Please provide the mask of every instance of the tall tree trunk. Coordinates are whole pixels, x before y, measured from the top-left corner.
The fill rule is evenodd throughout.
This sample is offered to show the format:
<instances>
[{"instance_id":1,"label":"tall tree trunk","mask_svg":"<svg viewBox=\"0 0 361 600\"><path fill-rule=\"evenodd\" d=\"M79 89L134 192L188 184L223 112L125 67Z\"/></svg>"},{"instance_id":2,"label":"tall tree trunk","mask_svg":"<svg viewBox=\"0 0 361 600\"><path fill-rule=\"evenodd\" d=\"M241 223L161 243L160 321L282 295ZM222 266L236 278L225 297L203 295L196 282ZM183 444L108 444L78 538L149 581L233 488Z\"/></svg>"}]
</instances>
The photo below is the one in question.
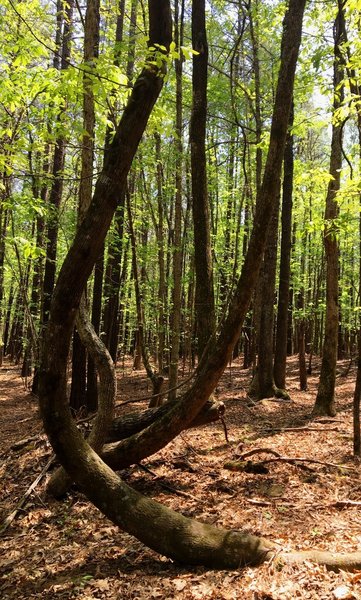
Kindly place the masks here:
<instances>
[{"instance_id":1,"label":"tall tree trunk","mask_svg":"<svg viewBox=\"0 0 361 600\"><path fill-rule=\"evenodd\" d=\"M275 396L287 398L286 392L276 387L273 375L273 349L274 327L274 302L276 275L278 236L279 200L276 203L269 230L261 275L261 279L259 288L261 304L260 308L259 331L259 342L257 367L249 392L252 397L259 399Z\"/></svg>"},{"instance_id":2,"label":"tall tree trunk","mask_svg":"<svg viewBox=\"0 0 361 600\"><path fill-rule=\"evenodd\" d=\"M172 302L170 343L169 388L172 390L169 395L170 400L175 399L176 395L175 389L178 379L178 366L180 346L181 318L182 286L182 264L183 260L182 241L182 208L183 186L183 145L182 140L183 136L182 125L183 116L182 95L182 56L175 60L176 82L176 141L175 192L174 223L173 250L173 279ZM180 48L183 43L183 25L184 1L182 1L181 14L179 16L179 9L178 0L175 0L175 36L177 47Z\"/></svg>"},{"instance_id":3,"label":"tall tree trunk","mask_svg":"<svg viewBox=\"0 0 361 600\"><path fill-rule=\"evenodd\" d=\"M293 135L291 130L293 126L293 106L290 114L289 129L286 144L284 158L284 170L282 204L281 239L278 298L277 321L274 366L274 376L275 384L278 388L285 389L286 385L287 336L288 330L289 298L291 250L292 224L292 206L294 161L293 156Z\"/></svg>"},{"instance_id":4,"label":"tall tree trunk","mask_svg":"<svg viewBox=\"0 0 361 600\"><path fill-rule=\"evenodd\" d=\"M121 285L123 278L122 274L125 274L124 253L125 252L123 240L125 199L125 189L122 197L120 197L115 215L115 233L110 243L109 248L107 265L105 271L105 291L104 318L105 343L115 363L117 360L117 353L120 321L119 316L119 311L121 291ZM138 0L132 0L129 30L129 39L126 74L130 86L134 75L134 66L135 38L136 24ZM115 45L116 49L114 62L118 67L120 64L120 53L119 48L123 40L124 10L124 3L121 2L120 9L120 13L117 20L116 36ZM123 258L123 269L122 266L122 256Z\"/></svg>"},{"instance_id":5,"label":"tall tree trunk","mask_svg":"<svg viewBox=\"0 0 361 600\"><path fill-rule=\"evenodd\" d=\"M339 307L339 289L338 285L339 269L339 249L337 225L335 221L339 213L338 203L336 198L340 185L340 173L342 165L342 138L343 124L333 122L332 129L330 167L329 171L331 176L326 199L324 240L326 263L326 307L325 334L322 353L322 363L318 391L313 411L313 415L327 415L334 416L336 412L334 396L335 392L338 333ZM334 27L334 55L333 78L334 99L333 104L334 112L339 109L343 101L343 95L344 60L341 53L340 46L344 38L344 17L342 5L340 1Z\"/></svg>"},{"instance_id":6,"label":"tall tree trunk","mask_svg":"<svg viewBox=\"0 0 361 600\"><path fill-rule=\"evenodd\" d=\"M159 280L158 289L158 344L157 348L158 366L159 373L162 374L164 369L165 339L165 331L166 325L165 318L166 296L165 263L164 248L165 244L164 239L164 206L163 183L163 171L161 159L161 138L159 134L155 134L156 150L157 172L157 193L158 215L158 222L156 227L156 231L158 250Z\"/></svg>"},{"instance_id":7,"label":"tall tree trunk","mask_svg":"<svg viewBox=\"0 0 361 600\"><path fill-rule=\"evenodd\" d=\"M81 171L79 194L78 223L82 221L90 204L92 193L93 165L94 157L95 115L94 93L93 88L95 74L94 67L99 54L100 0L88 0L85 18L84 41L84 66L85 70L83 76L83 125L84 133L82 138ZM70 397L70 406L76 410L87 403L86 393L87 383L87 355L77 330L75 328L73 339L72 370L72 379Z\"/></svg>"},{"instance_id":8,"label":"tall tree trunk","mask_svg":"<svg viewBox=\"0 0 361 600\"><path fill-rule=\"evenodd\" d=\"M360 416L361 394L361 321L360 314L358 311L357 316L357 325L358 327L356 340L357 344L357 373L353 401L353 451L355 456L361 456L361 421ZM357 103L361 91L358 78L355 69L351 67L352 63L350 46L346 45L347 51L348 63L346 70L351 92ZM361 299L361 192L359 198L360 213L359 218L359 264L358 273L359 277L358 298ZM357 113L357 122L359 151L359 170L361 167L361 111L358 103L356 107ZM345 19L341 23L344 40L347 44L347 33Z\"/></svg>"},{"instance_id":9,"label":"tall tree trunk","mask_svg":"<svg viewBox=\"0 0 361 600\"><path fill-rule=\"evenodd\" d=\"M152 384L153 390L153 397L150 403L150 407L155 407L161 405L161 399L160 392L163 384L164 378L156 372L153 369L150 362L145 337L145 323L143 305L138 267L136 243L136 240L130 203L129 194L126 194L127 210L128 222L131 246L132 254L132 265L136 304L137 320L137 333L139 344L139 348L141 357L148 376Z\"/></svg>"},{"instance_id":10,"label":"tall tree trunk","mask_svg":"<svg viewBox=\"0 0 361 600\"><path fill-rule=\"evenodd\" d=\"M59 136L55 142L52 172L53 181L49 196L49 204L52 211L48 225L47 232L48 243L47 241L45 268L43 286L43 306L41 322L45 326L49 317L50 305L55 282L58 230L59 209L62 197L63 185L63 172L65 161L65 157L66 141L64 136ZM62 71L68 69L71 46L71 34L74 0L69 0L65 6L64 13L62 39L61 62L59 66L57 54L54 59L54 65ZM66 108L65 107L59 112L58 119L59 124L64 115ZM59 39L59 32L61 24L60 17L58 13L58 25L56 38Z\"/></svg>"},{"instance_id":11,"label":"tall tree trunk","mask_svg":"<svg viewBox=\"0 0 361 600\"><path fill-rule=\"evenodd\" d=\"M2 303L4 296L4 270L5 248L5 243L9 211L0 203L0 366L2 365L4 350L5 343L4 338L4 331L2 309Z\"/></svg>"},{"instance_id":12,"label":"tall tree trunk","mask_svg":"<svg viewBox=\"0 0 361 600\"><path fill-rule=\"evenodd\" d=\"M208 341L215 329L215 314L212 259L211 251L210 224L205 145L206 135L208 46L206 33L205 10L205 0L192 0L192 46L199 54L193 56L192 87L193 91L192 110L190 128L192 199L194 234L195 268L196 276L195 306L198 343L198 357L201 357Z\"/></svg>"}]
</instances>

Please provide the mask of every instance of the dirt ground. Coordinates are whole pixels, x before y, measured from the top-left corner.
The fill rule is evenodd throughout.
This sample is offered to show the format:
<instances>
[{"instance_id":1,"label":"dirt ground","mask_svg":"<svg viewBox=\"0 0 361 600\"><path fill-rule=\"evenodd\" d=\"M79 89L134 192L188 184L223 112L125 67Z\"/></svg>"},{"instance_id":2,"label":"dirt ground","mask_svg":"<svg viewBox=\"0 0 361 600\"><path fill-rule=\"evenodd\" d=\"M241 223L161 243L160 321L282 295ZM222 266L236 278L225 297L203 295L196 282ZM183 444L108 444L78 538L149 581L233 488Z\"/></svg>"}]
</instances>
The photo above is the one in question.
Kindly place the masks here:
<instances>
[{"instance_id":1,"label":"dirt ground","mask_svg":"<svg viewBox=\"0 0 361 600\"><path fill-rule=\"evenodd\" d=\"M344 376L348 361L338 364L337 393L338 414L335 419L312 420L310 416L317 388L319 364L315 363L308 392L298 391L297 361L295 357L289 361L288 389L291 395L291 402L267 400L252 406L246 394L250 373L241 369L237 361L225 372L216 394L226 404L227 444L223 427L219 422L185 432L165 448L143 463L152 473L135 466L122 473L127 482L143 493L182 513L216 525L260 534L276 542L280 548L307 549L313 547L335 551L361 551L361 481L359 463L352 458L352 401L355 377L354 367ZM9 527L0 537L0 596L2 600L40 598L44 600L156 599L279 600L299 598L309 599L361 599L361 573L331 572L310 562L277 570L272 562L257 568L245 568L234 571L211 571L179 565L149 550L108 521L75 490L61 503L44 495L49 471L29 495ZM52 454L42 428L36 399L29 394L15 367L5 363L0 372L0 524L19 504L27 490L44 468ZM313 459L322 463L277 461L268 464L266 473L238 472L227 470L224 465L242 453L258 448L271 449L283 457ZM132 372L129 364L119 370L118 402L148 395L150 391L143 372ZM141 402L121 408L117 412L144 408L146 403ZM255 462L273 457L266 453L254 455L251 460Z\"/></svg>"}]
</instances>

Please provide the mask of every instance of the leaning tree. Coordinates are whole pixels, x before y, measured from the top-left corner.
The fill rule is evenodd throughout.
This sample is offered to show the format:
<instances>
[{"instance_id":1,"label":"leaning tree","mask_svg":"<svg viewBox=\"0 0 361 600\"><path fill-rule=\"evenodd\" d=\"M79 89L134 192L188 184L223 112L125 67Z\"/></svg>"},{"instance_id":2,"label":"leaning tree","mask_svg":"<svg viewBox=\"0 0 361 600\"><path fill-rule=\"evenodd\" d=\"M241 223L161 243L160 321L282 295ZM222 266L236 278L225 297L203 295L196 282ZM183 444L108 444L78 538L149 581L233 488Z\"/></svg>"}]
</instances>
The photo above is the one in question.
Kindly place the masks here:
<instances>
[{"instance_id":1,"label":"leaning tree","mask_svg":"<svg viewBox=\"0 0 361 600\"><path fill-rule=\"evenodd\" d=\"M97 258L126 182L127 175L149 116L163 84L171 38L171 15L169 1L149 0L149 52L144 67L136 81L128 103L105 158L103 169L96 184L92 201L62 267L53 296L49 321L45 334L39 376L39 390L41 409L47 434L60 462L92 502L112 521L156 551L184 563L205 565L217 568L236 568L244 564L256 564L273 555L275 546L267 540L237 531L227 531L183 516L133 490L107 465L80 434L70 413L66 392L67 382L67 363L72 331L84 288ZM279 74L272 121L269 149L249 247L228 313L217 336L210 340L199 364L193 384L162 416L141 432L122 441L105 459L118 468L140 460L161 448L193 420L207 400L225 369L239 335L257 279L270 221L278 192L297 59L300 42L305 0L290 0L284 23ZM331 553L309 553L291 554L292 559L312 558L330 566L361 566L361 553L344 558Z\"/></svg>"}]
</instances>

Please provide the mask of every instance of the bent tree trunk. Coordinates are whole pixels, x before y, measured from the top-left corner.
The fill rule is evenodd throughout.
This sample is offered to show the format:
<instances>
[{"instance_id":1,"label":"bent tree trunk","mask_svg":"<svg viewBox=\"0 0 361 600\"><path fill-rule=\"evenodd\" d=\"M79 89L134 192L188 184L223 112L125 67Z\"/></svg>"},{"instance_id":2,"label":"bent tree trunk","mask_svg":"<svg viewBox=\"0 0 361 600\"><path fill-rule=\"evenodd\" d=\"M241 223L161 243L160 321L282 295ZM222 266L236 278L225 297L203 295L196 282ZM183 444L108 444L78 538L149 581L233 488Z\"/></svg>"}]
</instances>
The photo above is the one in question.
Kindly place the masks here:
<instances>
[{"instance_id":1,"label":"bent tree trunk","mask_svg":"<svg viewBox=\"0 0 361 600\"><path fill-rule=\"evenodd\" d=\"M86 281L101 249L119 194L124 188L131 162L153 106L162 87L164 67L159 71L159 61L153 59L151 64L146 65L138 79L113 140L102 172L97 183L92 203L63 265L53 297L50 319L45 335L39 379L40 404L46 430L60 462L83 489L90 500L115 523L156 551L174 559L191 564L201 564L218 568L236 568L245 564L255 564L271 556L274 546L266 540L240 532L223 530L180 515L131 489L106 465L83 438L72 420L66 396L66 366L74 319ZM141 433L126 441L141 445L142 449L169 441L169 429L173 434L192 420L203 404L224 370L239 334L257 278L262 253L265 245L267 226L271 217L280 174L296 63L301 36L301 29L305 0L291 0L285 18L280 71L271 131L270 145L261 194L262 201L256 215L248 252L230 311L218 340L208 345L207 352L200 364L197 378L191 389L171 409L168 414ZM150 28L150 44L168 47L171 39L170 3L149 0ZM353 556L353 566L361 565L360 554ZM321 555L320 562L328 563L330 556ZM151 525L144 528L144 522Z\"/></svg>"},{"instance_id":2,"label":"bent tree trunk","mask_svg":"<svg viewBox=\"0 0 361 600\"><path fill-rule=\"evenodd\" d=\"M80 305L76 320L76 324L82 344L88 349L89 354L93 361L99 375L98 394L99 400L98 409L88 441L90 445L96 452L100 453L112 427L116 389L116 376L114 363L105 345L97 335L89 319L85 298L83 295ZM47 492L57 498L62 497L68 490L72 482L71 476L67 473L63 467L59 467L53 474L48 483L47 488Z\"/></svg>"}]
</instances>

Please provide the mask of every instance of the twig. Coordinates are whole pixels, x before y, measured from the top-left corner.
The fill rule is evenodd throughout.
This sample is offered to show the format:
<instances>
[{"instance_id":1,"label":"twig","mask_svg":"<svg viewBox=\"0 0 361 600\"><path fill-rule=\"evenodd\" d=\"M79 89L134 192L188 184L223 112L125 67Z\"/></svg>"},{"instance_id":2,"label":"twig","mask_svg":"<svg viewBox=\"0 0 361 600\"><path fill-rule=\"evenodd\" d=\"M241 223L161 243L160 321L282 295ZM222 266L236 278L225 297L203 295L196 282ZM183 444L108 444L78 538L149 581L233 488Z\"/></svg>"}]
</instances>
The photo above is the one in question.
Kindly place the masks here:
<instances>
[{"instance_id":1,"label":"twig","mask_svg":"<svg viewBox=\"0 0 361 600\"><path fill-rule=\"evenodd\" d=\"M272 449L268 448L256 448L237 456L237 457L240 461L244 460L249 457L256 454L265 453L271 454L279 458L281 455L277 452Z\"/></svg>"},{"instance_id":2,"label":"twig","mask_svg":"<svg viewBox=\"0 0 361 600\"><path fill-rule=\"evenodd\" d=\"M342 419L338 419L325 417L320 417L313 420L315 421L313 422L318 423L326 424L329 423L341 423L343 422Z\"/></svg>"},{"instance_id":3,"label":"twig","mask_svg":"<svg viewBox=\"0 0 361 600\"><path fill-rule=\"evenodd\" d=\"M268 501L259 500L251 499L248 498L246 499L248 503L258 506L273 506L273 503L272 503Z\"/></svg>"},{"instance_id":4,"label":"twig","mask_svg":"<svg viewBox=\"0 0 361 600\"><path fill-rule=\"evenodd\" d=\"M227 427L225 421L223 417L219 411L219 419L222 423L224 431L225 437L227 444L229 444L228 432Z\"/></svg>"},{"instance_id":5,"label":"twig","mask_svg":"<svg viewBox=\"0 0 361 600\"><path fill-rule=\"evenodd\" d=\"M325 466L332 468L348 470L352 470L352 467L347 467L343 465L339 465L318 460L314 459L306 458L297 458L277 456L275 458L265 459L254 464L259 465L264 465L269 464L273 462L284 462L295 465L298 463L308 462L309 463ZM254 454L264 452L270 452L273 454L278 454L270 449L256 449L253 451L251 451L241 456L235 461L230 461L224 464L224 468L231 470L241 470L245 467L242 463L242 458L248 457ZM298 466L302 468L299 464Z\"/></svg>"},{"instance_id":6,"label":"twig","mask_svg":"<svg viewBox=\"0 0 361 600\"><path fill-rule=\"evenodd\" d=\"M337 508L350 507L360 507L361 505L361 501L345 500L338 500L334 502L329 505L335 507Z\"/></svg>"},{"instance_id":7,"label":"twig","mask_svg":"<svg viewBox=\"0 0 361 600\"><path fill-rule=\"evenodd\" d=\"M0 535L2 535L13 521L16 517L18 513L22 508L26 500L30 495L44 476L54 461L55 459L55 455L52 455L48 461L45 466L37 477L29 487L19 502L17 506L3 521L0 527Z\"/></svg>"},{"instance_id":8,"label":"twig","mask_svg":"<svg viewBox=\"0 0 361 600\"><path fill-rule=\"evenodd\" d=\"M306 431L315 432L322 432L320 433L326 432L339 431L339 427L335 427L324 429L326 428L314 427L303 426L299 427L295 427L275 428L271 427L264 430L265 432L272 430L272 432L282 433L285 432L308 432Z\"/></svg>"},{"instance_id":9,"label":"twig","mask_svg":"<svg viewBox=\"0 0 361 600\"><path fill-rule=\"evenodd\" d=\"M12 450L17 450L22 448L28 444L29 443L38 439L40 434L39 434L32 436L18 441L11 445L10 448Z\"/></svg>"},{"instance_id":10,"label":"twig","mask_svg":"<svg viewBox=\"0 0 361 600\"><path fill-rule=\"evenodd\" d=\"M280 457L275 457L277 458L272 458L264 460L259 462L266 464L273 462L287 462L291 464L294 464L298 462L307 462L320 465L325 466L332 468L339 469L352 470L352 468L343 465L339 465L318 460L314 459L304 458Z\"/></svg>"}]
</instances>

